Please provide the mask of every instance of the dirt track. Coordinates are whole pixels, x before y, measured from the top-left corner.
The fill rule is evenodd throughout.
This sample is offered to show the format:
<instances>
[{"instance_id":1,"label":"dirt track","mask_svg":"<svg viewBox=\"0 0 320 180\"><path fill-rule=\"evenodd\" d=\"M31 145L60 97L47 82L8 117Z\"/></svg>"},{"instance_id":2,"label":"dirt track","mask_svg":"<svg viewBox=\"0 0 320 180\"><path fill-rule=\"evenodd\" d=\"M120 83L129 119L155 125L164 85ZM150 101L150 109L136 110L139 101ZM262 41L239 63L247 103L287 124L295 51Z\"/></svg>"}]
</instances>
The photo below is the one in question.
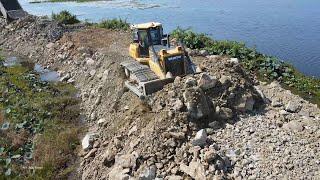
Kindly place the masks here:
<instances>
[{"instance_id":1,"label":"dirt track","mask_svg":"<svg viewBox=\"0 0 320 180\"><path fill-rule=\"evenodd\" d=\"M183 78L174 85L170 85L155 95L153 106L149 106L141 102L138 98L123 87L124 78L118 63L129 59L127 52L131 33L89 28L65 34L60 40L50 42L45 29L35 32L34 24L31 19L29 23L20 22L7 27L1 25L0 38L4 40L0 45L4 50L13 54L22 54L43 65L61 72L62 80L74 84L80 91L82 115L88 126L88 133L92 139L90 148L84 151L79 152L81 162L78 173L84 179L126 179L130 177L152 179L156 177L167 179L202 179L204 176L209 179L215 178L272 179L278 178L299 179L319 179L319 163L320 153L318 149L320 145L318 140L320 135L319 122L320 111L317 107L282 89L277 83L267 84L261 83L256 84L252 78L244 73L240 67L229 62L229 58L215 57L194 57L194 61L206 68L207 73L217 78L221 86L216 86L217 92L205 91L205 95L221 109L226 108L231 109L231 114L224 120L215 109L210 111L213 115L198 121L190 120L186 100L182 94L187 91L185 86L189 77ZM256 108L252 109L250 113L242 112L236 105L242 98L245 93L252 95L257 102L255 84L266 96L264 103L255 103ZM193 141L197 132L204 128L208 135L204 146L194 146ZM299 107L292 112L287 109L289 102ZM231 85L224 84L226 76L230 81ZM196 75L193 79L197 82L201 78ZM181 108L176 108L179 104L178 100L182 101Z\"/></svg>"}]
</instances>

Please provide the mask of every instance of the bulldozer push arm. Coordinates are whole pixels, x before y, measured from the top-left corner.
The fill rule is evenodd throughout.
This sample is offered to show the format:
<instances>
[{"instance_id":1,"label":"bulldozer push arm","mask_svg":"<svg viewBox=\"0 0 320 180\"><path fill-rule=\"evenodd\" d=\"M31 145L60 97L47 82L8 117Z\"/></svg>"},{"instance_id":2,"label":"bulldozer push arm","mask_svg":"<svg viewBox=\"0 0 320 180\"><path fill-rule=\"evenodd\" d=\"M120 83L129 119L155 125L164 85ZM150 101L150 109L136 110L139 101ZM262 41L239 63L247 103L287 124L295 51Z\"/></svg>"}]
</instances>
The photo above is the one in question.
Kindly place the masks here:
<instances>
[{"instance_id":1,"label":"bulldozer push arm","mask_svg":"<svg viewBox=\"0 0 320 180\"><path fill-rule=\"evenodd\" d=\"M19 19L28 15L28 13L24 11L18 1L19 0L0 0L0 16L3 16L8 22Z\"/></svg>"}]
</instances>

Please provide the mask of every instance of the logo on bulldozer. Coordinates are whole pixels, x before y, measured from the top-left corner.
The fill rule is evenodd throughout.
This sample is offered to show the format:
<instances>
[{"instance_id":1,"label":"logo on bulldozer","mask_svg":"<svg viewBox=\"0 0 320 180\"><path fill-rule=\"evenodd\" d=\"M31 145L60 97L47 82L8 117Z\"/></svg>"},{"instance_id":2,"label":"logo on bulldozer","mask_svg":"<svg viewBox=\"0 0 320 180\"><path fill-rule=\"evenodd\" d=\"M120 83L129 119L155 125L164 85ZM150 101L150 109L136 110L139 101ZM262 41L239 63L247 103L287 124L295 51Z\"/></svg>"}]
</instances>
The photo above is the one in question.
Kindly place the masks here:
<instances>
[{"instance_id":1,"label":"logo on bulldozer","mask_svg":"<svg viewBox=\"0 0 320 180\"><path fill-rule=\"evenodd\" d=\"M172 61L179 60L183 57L181 56L174 56L172 57L168 57L168 61Z\"/></svg>"}]
</instances>

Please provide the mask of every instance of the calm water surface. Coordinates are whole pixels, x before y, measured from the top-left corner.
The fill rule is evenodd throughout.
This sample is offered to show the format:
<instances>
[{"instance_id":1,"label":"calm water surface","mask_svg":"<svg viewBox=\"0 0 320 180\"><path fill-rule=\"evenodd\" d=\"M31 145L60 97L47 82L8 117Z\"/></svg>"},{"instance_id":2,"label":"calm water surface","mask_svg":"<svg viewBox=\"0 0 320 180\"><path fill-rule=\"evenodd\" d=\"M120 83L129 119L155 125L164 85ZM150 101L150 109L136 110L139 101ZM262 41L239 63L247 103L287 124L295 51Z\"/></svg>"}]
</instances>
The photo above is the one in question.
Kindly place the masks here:
<instances>
[{"instance_id":1,"label":"calm water surface","mask_svg":"<svg viewBox=\"0 0 320 180\"><path fill-rule=\"evenodd\" d=\"M58 12L65 9L73 13L78 15L80 19L87 19L93 21L97 21L108 18L123 18L132 23L137 23L149 21L160 21L165 25L165 29L169 32L179 26L185 28L191 28L196 31L206 33L216 39L222 39L242 41L251 47L255 46L260 51L266 54L276 56L296 66L299 70L308 75L320 77L320 0L214 0L157 0L118 0L102 2L86 3L51 3L29 4L27 0L20 0L21 4L29 13L39 15L51 15L52 12Z\"/></svg>"}]
</instances>

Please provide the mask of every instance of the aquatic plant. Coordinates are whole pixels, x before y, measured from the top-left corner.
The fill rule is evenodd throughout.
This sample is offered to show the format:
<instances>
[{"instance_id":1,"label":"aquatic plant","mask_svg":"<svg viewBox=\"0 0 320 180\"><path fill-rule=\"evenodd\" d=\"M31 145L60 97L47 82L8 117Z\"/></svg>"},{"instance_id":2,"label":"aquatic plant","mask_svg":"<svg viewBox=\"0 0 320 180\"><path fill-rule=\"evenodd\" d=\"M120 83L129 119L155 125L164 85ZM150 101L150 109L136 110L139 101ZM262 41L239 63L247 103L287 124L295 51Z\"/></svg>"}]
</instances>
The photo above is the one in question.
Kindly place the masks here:
<instances>
[{"instance_id":1,"label":"aquatic plant","mask_svg":"<svg viewBox=\"0 0 320 180\"><path fill-rule=\"evenodd\" d=\"M75 149L79 143L78 135L81 131L81 127L78 122L79 108L79 100L75 98L76 89L69 84L55 83L49 83L40 80L38 75L31 69L20 65L9 67L5 67L0 61L0 91L2 95L0 99L0 173L1 171L0 179L59 179L67 177L64 167L72 162L76 155Z\"/></svg>"}]
</instances>

